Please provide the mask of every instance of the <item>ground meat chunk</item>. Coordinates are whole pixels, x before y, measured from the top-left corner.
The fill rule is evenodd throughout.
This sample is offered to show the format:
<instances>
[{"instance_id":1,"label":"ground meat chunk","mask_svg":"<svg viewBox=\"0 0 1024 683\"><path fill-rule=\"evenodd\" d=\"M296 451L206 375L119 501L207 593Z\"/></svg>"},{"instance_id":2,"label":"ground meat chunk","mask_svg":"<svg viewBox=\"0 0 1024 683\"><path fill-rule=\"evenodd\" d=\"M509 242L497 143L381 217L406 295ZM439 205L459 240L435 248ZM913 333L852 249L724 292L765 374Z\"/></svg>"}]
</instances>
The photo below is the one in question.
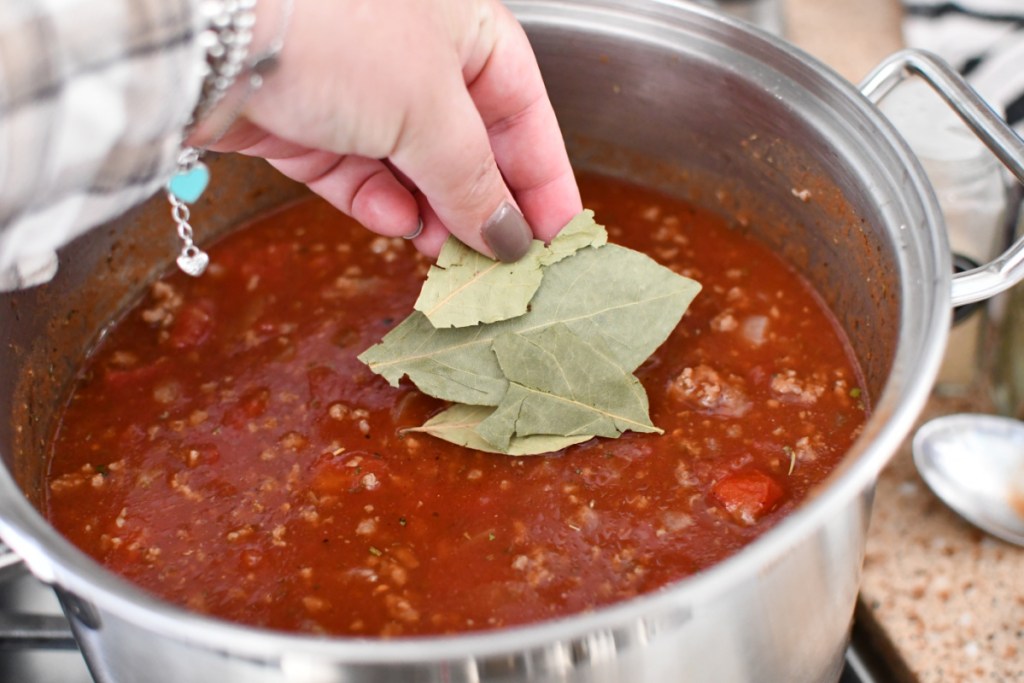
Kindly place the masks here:
<instances>
[{"instance_id":1,"label":"ground meat chunk","mask_svg":"<svg viewBox=\"0 0 1024 683\"><path fill-rule=\"evenodd\" d=\"M731 332L735 330L739 327L739 323L734 315L731 311L727 310L714 317L710 322L710 326L713 331L720 332Z\"/></svg>"},{"instance_id":2,"label":"ground meat chunk","mask_svg":"<svg viewBox=\"0 0 1024 683\"><path fill-rule=\"evenodd\" d=\"M812 443L811 437L804 436L795 442L794 449L794 456L797 462L812 462L817 460L821 446L819 443L820 438L816 438Z\"/></svg>"},{"instance_id":3,"label":"ground meat chunk","mask_svg":"<svg viewBox=\"0 0 1024 683\"><path fill-rule=\"evenodd\" d=\"M799 378L795 370L786 370L773 376L771 382L771 390L776 397L785 402L798 403L805 405L811 405L817 402L818 398L826 391L826 385L824 380L813 376L807 379Z\"/></svg>"},{"instance_id":4,"label":"ground meat chunk","mask_svg":"<svg viewBox=\"0 0 1024 683\"><path fill-rule=\"evenodd\" d=\"M709 366L703 364L686 368L672 380L668 388L668 396L694 410L727 417L741 417L751 409L751 403L745 394L743 378L733 376L724 376Z\"/></svg>"},{"instance_id":5,"label":"ground meat chunk","mask_svg":"<svg viewBox=\"0 0 1024 683\"><path fill-rule=\"evenodd\" d=\"M173 322L175 314L183 302L183 298L176 288L170 284L162 281L157 281L152 285L150 294L153 305L141 311L141 317L145 322L164 328L169 327Z\"/></svg>"}]
</instances>

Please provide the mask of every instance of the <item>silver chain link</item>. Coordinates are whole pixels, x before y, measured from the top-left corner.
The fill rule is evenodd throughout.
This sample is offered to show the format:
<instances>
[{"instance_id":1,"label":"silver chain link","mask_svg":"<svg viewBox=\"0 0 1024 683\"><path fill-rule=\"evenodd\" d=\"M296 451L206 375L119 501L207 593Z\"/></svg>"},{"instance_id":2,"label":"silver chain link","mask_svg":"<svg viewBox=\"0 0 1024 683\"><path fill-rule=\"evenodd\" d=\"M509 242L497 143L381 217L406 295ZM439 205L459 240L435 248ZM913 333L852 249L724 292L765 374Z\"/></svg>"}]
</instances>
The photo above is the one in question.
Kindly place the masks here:
<instances>
[{"instance_id":1,"label":"silver chain link","mask_svg":"<svg viewBox=\"0 0 1024 683\"><path fill-rule=\"evenodd\" d=\"M182 249L177 261L179 268L184 272L193 276L199 276L204 272L209 262L209 256L194 244L194 231L189 222L190 218L190 209L188 205L176 196L168 188L167 195L171 208L171 216L176 225L176 231L182 243ZM179 157L178 162L179 172L188 173L199 162L199 151L193 148L185 148Z\"/></svg>"}]
</instances>

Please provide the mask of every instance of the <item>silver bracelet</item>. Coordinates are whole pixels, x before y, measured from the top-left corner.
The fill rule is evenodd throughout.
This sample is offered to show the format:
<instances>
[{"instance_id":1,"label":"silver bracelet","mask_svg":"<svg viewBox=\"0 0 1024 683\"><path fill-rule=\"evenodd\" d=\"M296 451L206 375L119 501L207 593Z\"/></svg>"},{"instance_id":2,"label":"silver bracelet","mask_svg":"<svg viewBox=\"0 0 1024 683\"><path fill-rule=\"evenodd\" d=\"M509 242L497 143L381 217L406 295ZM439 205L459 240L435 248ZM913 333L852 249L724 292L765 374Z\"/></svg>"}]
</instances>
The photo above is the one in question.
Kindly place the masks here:
<instances>
[{"instance_id":1,"label":"silver bracelet","mask_svg":"<svg viewBox=\"0 0 1024 683\"><path fill-rule=\"evenodd\" d=\"M207 71L204 77L201 96L186 132L200 122L219 104L241 75L247 75L247 85L218 132L206 144L212 144L222 136L241 113L248 98L262 85L264 77L276 66L292 12L293 0L282 0L279 33L263 52L247 62L248 53L253 37L256 0L205 0L201 9L208 18L207 28L200 37L205 50ZM188 205L198 200L207 186L210 176L208 168L201 160L203 150L185 146L178 158L176 172L167 185L166 191L182 249L176 260L178 267L187 274L197 277L205 272L210 256L194 244Z\"/></svg>"},{"instance_id":2,"label":"silver bracelet","mask_svg":"<svg viewBox=\"0 0 1024 683\"><path fill-rule=\"evenodd\" d=\"M192 126L202 120L223 98L245 67L249 49L253 36L256 0L204 0L199 7L206 29L200 34L199 41L206 55L206 65L200 97L192 116Z\"/></svg>"}]
</instances>

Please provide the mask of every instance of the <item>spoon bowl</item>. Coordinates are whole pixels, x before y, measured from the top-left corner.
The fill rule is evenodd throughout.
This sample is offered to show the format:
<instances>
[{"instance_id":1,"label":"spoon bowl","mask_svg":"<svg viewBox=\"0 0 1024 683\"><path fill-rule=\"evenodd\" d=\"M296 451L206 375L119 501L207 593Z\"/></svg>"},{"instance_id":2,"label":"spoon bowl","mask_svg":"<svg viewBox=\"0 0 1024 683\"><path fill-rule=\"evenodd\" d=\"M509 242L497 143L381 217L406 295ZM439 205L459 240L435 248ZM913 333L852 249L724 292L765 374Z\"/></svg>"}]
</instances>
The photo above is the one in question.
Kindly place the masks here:
<instances>
[{"instance_id":1,"label":"spoon bowl","mask_svg":"<svg viewBox=\"0 0 1024 683\"><path fill-rule=\"evenodd\" d=\"M923 479L940 499L961 516L989 534L1011 543L1024 546L1024 422L1009 418L982 414L956 414L930 420L916 432L912 445L915 464Z\"/></svg>"}]
</instances>

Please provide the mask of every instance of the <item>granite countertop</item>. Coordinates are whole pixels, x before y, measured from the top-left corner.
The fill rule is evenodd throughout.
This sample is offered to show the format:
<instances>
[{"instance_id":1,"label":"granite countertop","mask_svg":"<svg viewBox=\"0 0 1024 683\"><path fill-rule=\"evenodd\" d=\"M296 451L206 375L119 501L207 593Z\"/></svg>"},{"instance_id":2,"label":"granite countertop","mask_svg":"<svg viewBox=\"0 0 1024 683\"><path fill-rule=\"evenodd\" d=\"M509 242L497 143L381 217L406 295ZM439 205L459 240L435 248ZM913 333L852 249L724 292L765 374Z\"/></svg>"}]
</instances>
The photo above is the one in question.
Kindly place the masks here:
<instances>
[{"instance_id":1,"label":"granite countertop","mask_svg":"<svg viewBox=\"0 0 1024 683\"><path fill-rule=\"evenodd\" d=\"M934 496L919 477L912 462L909 446L904 444L880 478L869 533L862 588L857 617L902 680L935 683L1024 681L1024 550L988 536L963 521ZM978 411L985 402L984 396L958 398L933 397L921 420L961 410Z\"/></svg>"},{"instance_id":2,"label":"granite countertop","mask_svg":"<svg viewBox=\"0 0 1024 683\"><path fill-rule=\"evenodd\" d=\"M945 507L922 482L912 463L909 443L903 444L879 480L869 534L857 620L902 681L935 683L1024 681L1024 550L982 534ZM785 0L786 38L829 65L856 84L882 59L902 47L899 0ZM973 379L968 371L966 377L973 382L963 395L949 397L935 392L919 422L938 415L961 411L991 412L983 375ZM969 360L975 357L971 335L987 327L978 324L953 333L946 364ZM963 381L964 367L952 371Z\"/></svg>"}]
</instances>

